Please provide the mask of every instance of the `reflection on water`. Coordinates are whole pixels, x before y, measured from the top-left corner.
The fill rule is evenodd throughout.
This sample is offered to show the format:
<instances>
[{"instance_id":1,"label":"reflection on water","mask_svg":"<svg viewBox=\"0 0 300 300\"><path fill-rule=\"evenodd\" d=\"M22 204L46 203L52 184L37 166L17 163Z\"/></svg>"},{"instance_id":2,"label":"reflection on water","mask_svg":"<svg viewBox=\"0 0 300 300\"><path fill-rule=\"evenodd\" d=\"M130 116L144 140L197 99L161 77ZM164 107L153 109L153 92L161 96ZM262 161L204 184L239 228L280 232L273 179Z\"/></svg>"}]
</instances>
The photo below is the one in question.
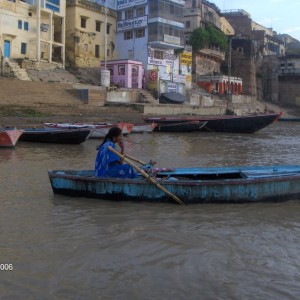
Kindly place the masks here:
<instances>
[{"instance_id":1,"label":"reflection on water","mask_svg":"<svg viewBox=\"0 0 300 300\"><path fill-rule=\"evenodd\" d=\"M14 272L0 272L0 295L5 299L204 299L299 299L300 262L299 255L300 242L299 201L232 205L196 205L184 207L168 204L117 202L68 197L53 195L47 175L47 169L89 169L94 168L97 140L90 140L80 145L61 145L18 142L16 149L0 149L0 180L1 184L0 205L1 216L0 221L0 263L14 263ZM131 155L144 160L155 159L163 167L240 165L299 164L300 136L300 125L279 122L253 135L205 133L179 134L167 134L159 133L126 136L126 151Z\"/></svg>"}]
</instances>

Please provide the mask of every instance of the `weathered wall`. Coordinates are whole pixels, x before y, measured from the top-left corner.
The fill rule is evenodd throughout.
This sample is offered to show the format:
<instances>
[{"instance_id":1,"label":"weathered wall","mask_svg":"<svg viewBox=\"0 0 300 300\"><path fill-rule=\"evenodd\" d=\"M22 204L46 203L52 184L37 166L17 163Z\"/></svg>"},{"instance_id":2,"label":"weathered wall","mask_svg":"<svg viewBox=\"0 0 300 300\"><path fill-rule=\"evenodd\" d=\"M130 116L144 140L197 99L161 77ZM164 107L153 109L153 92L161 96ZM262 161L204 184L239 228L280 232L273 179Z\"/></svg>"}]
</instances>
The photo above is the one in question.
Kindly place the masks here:
<instances>
[{"instance_id":1,"label":"weathered wall","mask_svg":"<svg viewBox=\"0 0 300 300\"><path fill-rule=\"evenodd\" d=\"M300 78L299 74L298 76L289 75L289 76L280 77L279 84L279 104L283 105L292 106L296 106L300 107Z\"/></svg>"},{"instance_id":2,"label":"weathered wall","mask_svg":"<svg viewBox=\"0 0 300 300\"><path fill-rule=\"evenodd\" d=\"M254 43L250 40L246 39L233 39L232 42L231 65L231 76L239 77L243 79L243 94L255 96L257 95L256 88L256 75L255 56L256 52Z\"/></svg>"}]
</instances>

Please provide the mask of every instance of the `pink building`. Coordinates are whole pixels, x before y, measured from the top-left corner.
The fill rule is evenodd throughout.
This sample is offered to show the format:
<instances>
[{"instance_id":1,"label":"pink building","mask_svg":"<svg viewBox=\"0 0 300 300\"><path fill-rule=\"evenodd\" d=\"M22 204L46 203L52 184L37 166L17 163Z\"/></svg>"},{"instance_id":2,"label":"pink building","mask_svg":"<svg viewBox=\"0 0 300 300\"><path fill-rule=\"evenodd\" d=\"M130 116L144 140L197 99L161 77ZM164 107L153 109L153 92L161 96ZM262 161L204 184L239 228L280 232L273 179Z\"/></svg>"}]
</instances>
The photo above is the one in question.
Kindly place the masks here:
<instances>
[{"instance_id":1,"label":"pink building","mask_svg":"<svg viewBox=\"0 0 300 300\"><path fill-rule=\"evenodd\" d=\"M142 62L138 61L123 59L125 60L109 60L106 64L107 68L110 72L110 79L111 85L114 84L120 87L131 88L143 88L143 82L144 70L142 64ZM101 70L104 70L104 62L101 62Z\"/></svg>"}]
</instances>

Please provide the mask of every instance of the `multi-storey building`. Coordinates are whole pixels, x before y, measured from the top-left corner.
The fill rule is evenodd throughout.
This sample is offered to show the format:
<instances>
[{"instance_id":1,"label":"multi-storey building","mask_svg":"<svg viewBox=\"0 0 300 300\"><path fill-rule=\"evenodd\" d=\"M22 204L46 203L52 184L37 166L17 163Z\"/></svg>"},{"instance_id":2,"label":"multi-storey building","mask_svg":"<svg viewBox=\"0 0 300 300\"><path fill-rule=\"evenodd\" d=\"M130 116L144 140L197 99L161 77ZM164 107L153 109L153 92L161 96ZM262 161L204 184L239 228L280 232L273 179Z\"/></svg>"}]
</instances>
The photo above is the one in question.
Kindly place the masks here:
<instances>
[{"instance_id":1,"label":"multi-storey building","mask_svg":"<svg viewBox=\"0 0 300 300\"><path fill-rule=\"evenodd\" d=\"M145 80L148 82L153 80L155 83L152 89L159 89L163 92L167 90L179 90L185 80L184 76L180 76L178 66L175 62L176 57L174 50L184 48L184 29L183 16L184 0L152 0L148 2L148 0L117 0L117 6L118 14L116 47L117 49L117 55L119 59L129 59L141 61L145 70Z\"/></svg>"},{"instance_id":2,"label":"multi-storey building","mask_svg":"<svg viewBox=\"0 0 300 300\"><path fill-rule=\"evenodd\" d=\"M229 86L241 85L241 78L236 79L230 76L226 77L221 75L221 65L225 60L225 51L214 45L208 43L207 45L197 51L193 51L193 62L192 66L193 80L210 92L214 91L223 94L230 88ZM234 35L234 29L226 19L222 15L218 7L211 2L204 0L186 0L184 12L185 24L185 42L188 44L193 31L198 28L206 28L210 25L220 30L227 35Z\"/></svg>"},{"instance_id":3,"label":"multi-storey building","mask_svg":"<svg viewBox=\"0 0 300 300\"><path fill-rule=\"evenodd\" d=\"M65 58L65 51L64 47L65 43L65 0L46 0L41 2L38 0L35 3L17 0L10 1L5 0L0 2L0 54L9 59L20 59L25 58L34 59L38 61L42 59L46 60L50 62L55 61L64 64Z\"/></svg>"},{"instance_id":4,"label":"multi-storey building","mask_svg":"<svg viewBox=\"0 0 300 300\"><path fill-rule=\"evenodd\" d=\"M77 0L67 0L67 4L66 15L67 19L66 28L66 54L69 64L73 67L100 67L101 61L113 59L116 57L116 43L115 39L117 12L112 8L115 8L114 1L97 1L99 4L95 1Z\"/></svg>"},{"instance_id":5,"label":"multi-storey building","mask_svg":"<svg viewBox=\"0 0 300 300\"><path fill-rule=\"evenodd\" d=\"M231 10L227 11L222 11L223 16L228 20L233 27L236 35L240 35L256 41L258 42L262 55L279 55L277 56L285 55L285 45L283 41L277 37L274 33L272 29L263 26L257 23L252 20L250 14L244 10Z\"/></svg>"}]
</instances>

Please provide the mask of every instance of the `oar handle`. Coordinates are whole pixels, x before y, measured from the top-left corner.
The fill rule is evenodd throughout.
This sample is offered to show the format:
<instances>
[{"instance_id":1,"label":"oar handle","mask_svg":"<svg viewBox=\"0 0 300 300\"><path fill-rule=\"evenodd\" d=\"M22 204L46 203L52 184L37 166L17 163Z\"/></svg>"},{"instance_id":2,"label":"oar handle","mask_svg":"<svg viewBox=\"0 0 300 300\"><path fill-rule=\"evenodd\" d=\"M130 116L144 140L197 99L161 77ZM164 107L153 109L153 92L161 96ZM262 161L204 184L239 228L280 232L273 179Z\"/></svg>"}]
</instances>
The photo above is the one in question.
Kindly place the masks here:
<instances>
[{"instance_id":1,"label":"oar handle","mask_svg":"<svg viewBox=\"0 0 300 300\"><path fill-rule=\"evenodd\" d=\"M107 148L112 152L117 155L121 158L136 170L140 173L148 180L152 183L156 185L157 187L163 191L179 204L184 204L184 202L183 201L160 184L152 177L143 170L136 165L128 159L123 155L110 146Z\"/></svg>"}]
</instances>

